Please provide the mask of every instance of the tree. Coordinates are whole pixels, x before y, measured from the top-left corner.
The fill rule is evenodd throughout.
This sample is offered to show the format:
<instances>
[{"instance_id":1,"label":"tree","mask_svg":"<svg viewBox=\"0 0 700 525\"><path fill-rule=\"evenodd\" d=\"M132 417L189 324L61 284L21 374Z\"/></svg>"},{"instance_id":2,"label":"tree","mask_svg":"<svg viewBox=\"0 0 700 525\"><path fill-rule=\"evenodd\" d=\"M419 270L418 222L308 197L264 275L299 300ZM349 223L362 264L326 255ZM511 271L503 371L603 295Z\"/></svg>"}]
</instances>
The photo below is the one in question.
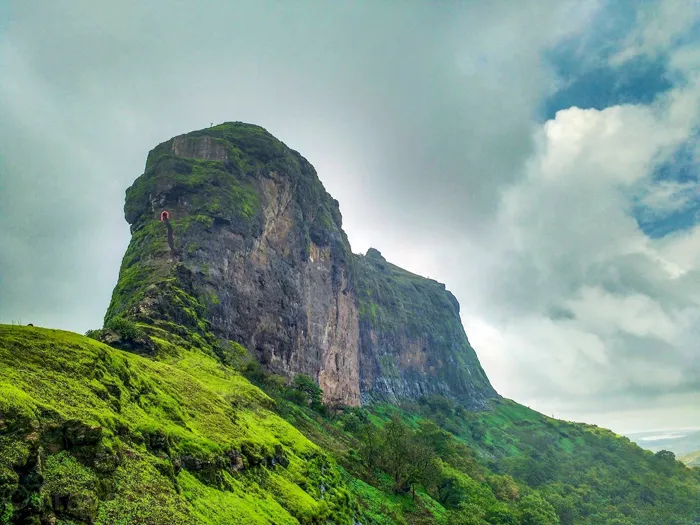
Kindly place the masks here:
<instances>
[{"instance_id":1,"label":"tree","mask_svg":"<svg viewBox=\"0 0 700 525\"><path fill-rule=\"evenodd\" d=\"M382 430L382 442L380 459L382 468L386 470L392 477L395 491L403 491L407 489L406 482L410 465L407 451L408 452L410 448L411 431L405 423L397 416L392 416L392 418L387 422Z\"/></svg>"},{"instance_id":2,"label":"tree","mask_svg":"<svg viewBox=\"0 0 700 525\"><path fill-rule=\"evenodd\" d=\"M656 452L655 457L659 459L660 460L670 462L675 462L676 458L674 453L670 451L666 450L659 450L661 451Z\"/></svg>"},{"instance_id":3,"label":"tree","mask_svg":"<svg viewBox=\"0 0 700 525\"><path fill-rule=\"evenodd\" d=\"M406 478L406 482L412 492L414 499L416 486L421 485L425 487L435 476L439 476L439 468L436 463L438 459L430 448L416 436L411 436L408 442L407 459L409 463Z\"/></svg>"},{"instance_id":4,"label":"tree","mask_svg":"<svg viewBox=\"0 0 700 525\"><path fill-rule=\"evenodd\" d=\"M448 460L451 456L455 454L455 448L456 441L452 435L442 429L432 421L428 420L423 420L419 422L418 437L425 445L430 447L438 456L444 460Z\"/></svg>"},{"instance_id":5,"label":"tree","mask_svg":"<svg viewBox=\"0 0 700 525\"><path fill-rule=\"evenodd\" d=\"M311 377L301 374L296 374L292 384L292 389L301 394L300 398L302 399L304 404L308 404L313 409L319 409L322 405L322 390Z\"/></svg>"},{"instance_id":6,"label":"tree","mask_svg":"<svg viewBox=\"0 0 700 525\"><path fill-rule=\"evenodd\" d=\"M128 319L120 317L113 317L104 327L118 334L121 338L131 340L139 338L143 335L141 330L137 327L136 323Z\"/></svg>"},{"instance_id":7,"label":"tree","mask_svg":"<svg viewBox=\"0 0 700 525\"><path fill-rule=\"evenodd\" d=\"M487 521L485 521L485 512L483 508L477 505L471 504L461 506L457 509L449 512L447 516L447 525L489 525Z\"/></svg>"},{"instance_id":8,"label":"tree","mask_svg":"<svg viewBox=\"0 0 700 525\"><path fill-rule=\"evenodd\" d=\"M522 525L559 525L559 520L555 510L538 492L532 492L520 500L519 507Z\"/></svg>"},{"instance_id":9,"label":"tree","mask_svg":"<svg viewBox=\"0 0 700 525\"><path fill-rule=\"evenodd\" d=\"M380 455L382 447L382 438L376 426L368 421L363 423L358 433L361 437L361 445L359 451L360 454L366 462L368 466L372 470L377 467L380 459Z\"/></svg>"},{"instance_id":10,"label":"tree","mask_svg":"<svg viewBox=\"0 0 700 525\"><path fill-rule=\"evenodd\" d=\"M435 478L431 486L432 489L431 494L446 508L457 508L464 502L467 496L467 492L466 488L456 476L452 476L446 473L441 470L439 476Z\"/></svg>"},{"instance_id":11,"label":"tree","mask_svg":"<svg viewBox=\"0 0 700 525\"><path fill-rule=\"evenodd\" d=\"M494 493L497 498L504 501L515 501L519 499L519 489L514 479L509 475L494 475L489 478L488 482Z\"/></svg>"},{"instance_id":12,"label":"tree","mask_svg":"<svg viewBox=\"0 0 700 525\"><path fill-rule=\"evenodd\" d=\"M490 525L519 525L519 520L517 514L514 509L503 503L499 502L487 509L486 520Z\"/></svg>"},{"instance_id":13,"label":"tree","mask_svg":"<svg viewBox=\"0 0 700 525\"><path fill-rule=\"evenodd\" d=\"M349 413L344 415L342 421L343 428L346 432L350 432L352 434L356 434L362 429L363 423L362 419L354 412Z\"/></svg>"},{"instance_id":14,"label":"tree","mask_svg":"<svg viewBox=\"0 0 700 525\"><path fill-rule=\"evenodd\" d=\"M435 461L437 457L423 435L416 433L398 416L393 416L383 427L376 441L366 424L365 429L366 441L363 445L364 456L368 458L372 465L377 464L393 478L395 492L401 492L412 491L415 498L416 485L428 486L437 475L439 469Z\"/></svg>"}]
</instances>

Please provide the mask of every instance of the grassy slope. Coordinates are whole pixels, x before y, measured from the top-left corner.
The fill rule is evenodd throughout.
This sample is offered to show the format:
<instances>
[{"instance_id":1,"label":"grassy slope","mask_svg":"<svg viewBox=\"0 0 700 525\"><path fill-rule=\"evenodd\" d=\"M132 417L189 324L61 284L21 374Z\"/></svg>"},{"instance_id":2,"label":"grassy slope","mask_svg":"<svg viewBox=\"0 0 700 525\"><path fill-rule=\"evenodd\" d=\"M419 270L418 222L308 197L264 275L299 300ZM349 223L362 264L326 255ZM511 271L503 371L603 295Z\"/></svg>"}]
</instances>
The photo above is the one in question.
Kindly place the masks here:
<instances>
[{"instance_id":1,"label":"grassy slope","mask_svg":"<svg viewBox=\"0 0 700 525\"><path fill-rule=\"evenodd\" d=\"M666 460L636 445L627 438L593 425L566 422L550 418L509 400L500 400L494 403L494 410L446 421L445 427L460 437L483 458L485 464L496 472L507 473L537 489L556 507L560 515L569 516L561 522L582 523L686 524L700 523L700 471L689 469L679 462Z\"/></svg>"},{"instance_id":2,"label":"grassy slope","mask_svg":"<svg viewBox=\"0 0 700 525\"><path fill-rule=\"evenodd\" d=\"M77 334L39 328L0 326L0 497L14 492L14 500L0 508L0 523L10 522L11 513L37 515L52 506L60 508L59 523L79 522L172 524L181 523L309 523L332 512L344 523L353 514L337 468L321 450L271 410L272 401L249 382L202 353L169 347L168 363L154 361L114 349ZM42 456L38 467L30 468L36 455Z\"/></svg>"},{"instance_id":3,"label":"grassy slope","mask_svg":"<svg viewBox=\"0 0 700 525\"><path fill-rule=\"evenodd\" d=\"M447 469L467 487L470 495L466 502L486 510L495 509L518 520L523 520L522 503L528 494L537 494L553 506L561 524L620 525L686 525L700 523L700 470L687 468L679 462L669 461L639 447L628 439L596 426L555 420L508 400L502 399L493 402L490 410L476 413L453 409L444 399L436 402L410 405L399 408L388 405L373 405L371 417L380 426L393 414L398 414L408 425L416 427L421 420L431 419L466 446L459 459L445 458L452 466ZM311 416L299 409L290 408L286 418L334 454L346 468L376 487L357 481L350 488L358 493L360 505L380 509L396 523L419 523L420 509L408 498L386 497L387 487L382 493L382 479L367 473L355 459L355 449L362 446L362 436L342 431L348 416L342 416L333 421ZM515 481L520 495L515 499L502 491L510 475ZM530 523L526 521L499 521L488 515L469 523ZM437 504L424 494L418 506L437 508ZM442 509L433 516L434 522L439 522Z\"/></svg>"},{"instance_id":4,"label":"grassy slope","mask_svg":"<svg viewBox=\"0 0 700 525\"><path fill-rule=\"evenodd\" d=\"M420 493L415 501L408 495L393 495L390 480L380 472L370 472L357 453L365 440L363 432L347 431L354 414L348 413L331 418L320 416L290 403L278 402L278 409L284 417L334 456L356 479L349 484L365 514L377 523L438 523L480 525L494 524L547 523L605 525L688 525L700 523L700 469L691 469L642 449L628 439L596 426L555 420L508 400L502 399L492 402L489 411L470 412L454 406L444 399L434 398L425 402L397 407L385 404L370 406L369 417L379 428L396 414L409 426L417 429L421 423L430 420L449 433L453 442L453 454L441 455L444 471L466 489L466 498L457 506L446 504L444 508L429 496L435 496L434 487ZM525 503L541 498L556 511L557 521L528 521ZM469 510L467 519L458 512L465 504Z\"/></svg>"},{"instance_id":5,"label":"grassy slope","mask_svg":"<svg viewBox=\"0 0 700 525\"><path fill-rule=\"evenodd\" d=\"M464 490L459 505L438 504L433 487L419 487L416 496L394 493L390 476L370 468L358 454L364 437L349 425L357 411L326 417L277 396L271 398L240 375L199 350L190 350L155 337L161 351L158 361L119 351L77 334L37 328L0 326L0 523L39 523L38 516L56 513L59 524L98 524L351 523L353 518L364 524L523 524L688 525L700 522L700 471L662 460L625 439L599 427L556 421L505 399L494 403L489 411L474 413L459 409L440 398L401 408L380 404L365 412L378 429L396 414L413 429L429 418L451 434L453 453L440 455L442 471ZM556 510L557 517L540 522L529 509L533 504Z\"/></svg>"}]
</instances>

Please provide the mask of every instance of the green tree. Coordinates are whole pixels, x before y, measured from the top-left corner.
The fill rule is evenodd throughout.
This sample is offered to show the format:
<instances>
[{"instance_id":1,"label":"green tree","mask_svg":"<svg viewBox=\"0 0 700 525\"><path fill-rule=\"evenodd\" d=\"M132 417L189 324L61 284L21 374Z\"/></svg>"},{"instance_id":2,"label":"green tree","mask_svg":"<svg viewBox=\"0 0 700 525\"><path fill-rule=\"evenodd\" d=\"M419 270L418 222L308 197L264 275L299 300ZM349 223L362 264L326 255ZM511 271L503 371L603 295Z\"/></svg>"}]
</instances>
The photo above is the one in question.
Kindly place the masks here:
<instances>
[{"instance_id":1,"label":"green tree","mask_svg":"<svg viewBox=\"0 0 700 525\"><path fill-rule=\"evenodd\" d=\"M365 461L370 469L373 470L378 466L382 449L382 437L377 426L368 421L363 423L358 433L361 439L361 444L359 450L359 454Z\"/></svg>"},{"instance_id":2,"label":"green tree","mask_svg":"<svg viewBox=\"0 0 700 525\"><path fill-rule=\"evenodd\" d=\"M514 508L509 507L506 503L498 502L487 509L486 516L486 521L491 525L519 525L519 519L517 513Z\"/></svg>"},{"instance_id":3,"label":"green tree","mask_svg":"<svg viewBox=\"0 0 700 525\"><path fill-rule=\"evenodd\" d=\"M676 456L673 452L666 450L661 450L655 453L655 458L661 461L669 463L674 464L676 460Z\"/></svg>"},{"instance_id":4,"label":"green tree","mask_svg":"<svg viewBox=\"0 0 700 525\"><path fill-rule=\"evenodd\" d=\"M122 338L132 340L142 336L143 335L141 331L133 321L120 317L113 317L104 327L115 332Z\"/></svg>"},{"instance_id":5,"label":"green tree","mask_svg":"<svg viewBox=\"0 0 700 525\"><path fill-rule=\"evenodd\" d=\"M553 506L549 503L537 492L532 492L520 500L519 507L522 525L559 525L560 523L556 512Z\"/></svg>"},{"instance_id":6,"label":"green tree","mask_svg":"<svg viewBox=\"0 0 700 525\"><path fill-rule=\"evenodd\" d=\"M394 482L394 490L398 492L407 490L407 480L409 471L411 467L410 463L409 454L411 446L411 429L397 416L393 416L385 425L382 430L380 459L382 468L384 469L391 475Z\"/></svg>"},{"instance_id":7,"label":"green tree","mask_svg":"<svg viewBox=\"0 0 700 525\"><path fill-rule=\"evenodd\" d=\"M467 490L457 477L446 475L442 475L436 482L434 485L436 489L434 494L435 498L446 508L456 508L464 502L467 496Z\"/></svg>"},{"instance_id":8,"label":"green tree","mask_svg":"<svg viewBox=\"0 0 700 525\"><path fill-rule=\"evenodd\" d=\"M444 460L449 460L456 452L456 441L452 435L442 429L432 421L428 420L422 420L419 422L418 437L423 443L431 448L438 456Z\"/></svg>"},{"instance_id":9,"label":"green tree","mask_svg":"<svg viewBox=\"0 0 700 525\"><path fill-rule=\"evenodd\" d=\"M497 498L504 501L516 501L520 498L518 486L513 478L509 475L495 475L488 478L488 483Z\"/></svg>"},{"instance_id":10,"label":"green tree","mask_svg":"<svg viewBox=\"0 0 700 525\"><path fill-rule=\"evenodd\" d=\"M312 409L319 410L322 406L322 390L311 377L301 374L297 374L294 378L292 385L293 390L299 393L299 398L302 402L302 404L308 404Z\"/></svg>"}]
</instances>

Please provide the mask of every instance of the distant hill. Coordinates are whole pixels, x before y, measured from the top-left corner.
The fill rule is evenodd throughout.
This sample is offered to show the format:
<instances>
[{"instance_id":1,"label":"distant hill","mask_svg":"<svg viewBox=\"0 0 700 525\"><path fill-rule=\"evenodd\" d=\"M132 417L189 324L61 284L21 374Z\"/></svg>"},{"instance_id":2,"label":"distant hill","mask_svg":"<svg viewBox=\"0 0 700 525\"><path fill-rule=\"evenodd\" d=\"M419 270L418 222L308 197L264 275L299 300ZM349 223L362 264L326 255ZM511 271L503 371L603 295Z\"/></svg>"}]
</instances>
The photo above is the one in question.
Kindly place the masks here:
<instances>
[{"instance_id":1,"label":"distant hill","mask_svg":"<svg viewBox=\"0 0 700 525\"><path fill-rule=\"evenodd\" d=\"M660 450L668 450L675 453L678 457L700 450L700 430L679 430L662 432L656 431L627 434L628 438L638 444L641 447L656 452Z\"/></svg>"},{"instance_id":2,"label":"distant hill","mask_svg":"<svg viewBox=\"0 0 700 525\"><path fill-rule=\"evenodd\" d=\"M700 450L687 454L679 458L682 462L689 466L696 467L700 467Z\"/></svg>"}]
</instances>

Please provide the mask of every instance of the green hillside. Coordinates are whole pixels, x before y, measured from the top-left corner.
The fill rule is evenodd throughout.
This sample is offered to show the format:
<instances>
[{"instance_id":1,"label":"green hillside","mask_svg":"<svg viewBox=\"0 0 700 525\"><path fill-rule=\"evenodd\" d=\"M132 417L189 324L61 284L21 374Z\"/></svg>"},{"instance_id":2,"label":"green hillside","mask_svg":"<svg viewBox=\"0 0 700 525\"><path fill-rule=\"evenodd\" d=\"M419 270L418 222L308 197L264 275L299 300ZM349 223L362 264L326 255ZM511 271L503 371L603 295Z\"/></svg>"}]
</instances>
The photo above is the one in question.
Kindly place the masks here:
<instances>
[{"instance_id":1,"label":"green hillside","mask_svg":"<svg viewBox=\"0 0 700 525\"><path fill-rule=\"evenodd\" d=\"M290 384L234 354L225 367L206 346L193 347L174 335L146 326L128 328L149 333L159 350L153 359L118 350L81 335L41 328L0 326L0 523L110 524L345 523L378 524L617 524L700 524L700 470L688 468L668 454L646 452L626 439L597 427L556 421L507 400L495 401L489 409L475 414L438 396L400 407L378 404L362 409L331 410L321 404L317 385L300 375Z\"/></svg>"},{"instance_id":2,"label":"green hillside","mask_svg":"<svg viewBox=\"0 0 700 525\"><path fill-rule=\"evenodd\" d=\"M165 340L154 339L170 355L162 363L110 348L89 338L62 331L35 328L0 326L0 523L48 523L54 515L58 524L93 523L97 524L278 523L282 524L325 522L331 514L338 523L351 523L352 512L348 494L333 459L272 411L273 401L245 379L198 350L186 350Z\"/></svg>"}]
</instances>

